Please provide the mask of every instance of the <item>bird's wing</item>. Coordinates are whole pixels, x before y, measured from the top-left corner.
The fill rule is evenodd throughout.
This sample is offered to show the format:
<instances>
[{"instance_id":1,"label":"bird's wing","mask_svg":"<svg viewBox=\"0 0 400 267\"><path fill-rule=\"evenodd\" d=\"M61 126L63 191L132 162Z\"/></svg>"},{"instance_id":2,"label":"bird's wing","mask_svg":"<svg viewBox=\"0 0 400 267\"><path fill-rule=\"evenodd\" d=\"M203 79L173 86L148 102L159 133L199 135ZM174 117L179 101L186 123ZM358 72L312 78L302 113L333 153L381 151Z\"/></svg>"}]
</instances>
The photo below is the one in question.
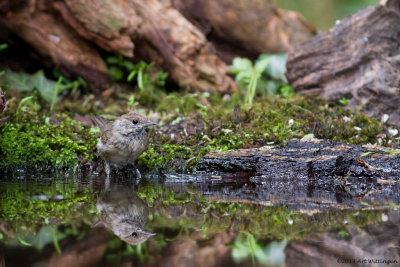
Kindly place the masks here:
<instances>
[{"instance_id":1,"label":"bird's wing","mask_svg":"<svg viewBox=\"0 0 400 267\"><path fill-rule=\"evenodd\" d=\"M105 126L109 121L106 119L101 117L91 116L91 119L94 125L102 129L104 128L104 124Z\"/></svg>"}]
</instances>

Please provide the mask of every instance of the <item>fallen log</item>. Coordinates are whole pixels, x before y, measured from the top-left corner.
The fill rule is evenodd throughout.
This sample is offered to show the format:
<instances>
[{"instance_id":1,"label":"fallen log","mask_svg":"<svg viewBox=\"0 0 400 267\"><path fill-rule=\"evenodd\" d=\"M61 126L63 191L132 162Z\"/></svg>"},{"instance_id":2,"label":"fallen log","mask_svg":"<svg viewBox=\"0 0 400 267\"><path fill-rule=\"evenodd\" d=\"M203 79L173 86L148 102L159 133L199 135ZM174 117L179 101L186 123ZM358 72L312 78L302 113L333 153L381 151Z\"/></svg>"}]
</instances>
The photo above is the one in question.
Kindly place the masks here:
<instances>
[{"instance_id":1,"label":"fallen log","mask_svg":"<svg viewBox=\"0 0 400 267\"><path fill-rule=\"evenodd\" d=\"M0 5L0 25L10 33L19 37L36 50L46 61L51 62L67 76L80 76L89 82L104 87L108 85L108 76L106 66L98 52L98 48L104 51L122 55L131 60L142 60L155 62L170 74L169 78L181 87L194 91L217 91L223 93L229 93L235 90L236 86L231 77L227 75L228 67L221 59L225 51L232 47L231 57L239 55L245 50L255 56L261 53L285 51L294 43L305 39L314 34L314 28L300 15L296 13L277 9L272 0L261 2L256 0L236 2L227 0L222 2L208 1L182 3L160 0L134 1L122 0L115 1L111 0L100 1L92 0L58 0L54 1L38 0L21 0L17 1L5 0ZM215 50L210 44L203 32L180 13L177 8L183 11L197 4L202 6L203 16L213 25L215 36L223 41L214 43L221 43L219 56L215 54ZM4 29L0 29L0 39L7 39Z\"/></svg>"},{"instance_id":2,"label":"fallen log","mask_svg":"<svg viewBox=\"0 0 400 267\"><path fill-rule=\"evenodd\" d=\"M222 0L218 1L208 0L199 1L193 0L172 0L173 6L177 9L206 35L208 40L212 43L216 50L217 55L226 62L230 63L234 57L239 56L254 58L263 53L279 53L286 52L292 46L297 43L304 41L316 34L316 29L299 13L287 10L279 9L273 0L262 1L232 0Z\"/></svg>"},{"instance_id":3,"label":"fallen log","mask_svg":"<svg viewBox=\"0 0 400 267\"><path fill-rule=\"evenodd\" d=\"M293 47L289 52L287 66L287 77L289 81L297 91L311 89L331 101L337 101L344 97L350 99L349 107L354 109L361 106L363 111L368 115L381 118L384 113L389 115L388 123L400 127L400 58L399 54L400 32L400 5L398 0L386 0L360 11L353 15L338 22L336 26L328 32L319 35Z\"/></svg>"}]
</instances>

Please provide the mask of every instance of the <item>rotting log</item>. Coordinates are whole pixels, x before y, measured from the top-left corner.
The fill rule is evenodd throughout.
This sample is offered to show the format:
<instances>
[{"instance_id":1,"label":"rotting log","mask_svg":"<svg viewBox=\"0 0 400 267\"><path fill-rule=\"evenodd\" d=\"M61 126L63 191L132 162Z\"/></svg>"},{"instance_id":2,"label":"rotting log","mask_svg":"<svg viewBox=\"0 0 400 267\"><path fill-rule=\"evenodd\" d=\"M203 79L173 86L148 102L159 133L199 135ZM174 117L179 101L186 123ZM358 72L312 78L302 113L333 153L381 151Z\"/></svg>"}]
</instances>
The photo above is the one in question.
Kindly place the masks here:
<instances>
[{"instance_id":1,"label":"rotting log","mask_svg":"<svg viewBox=\"0 0 400 267\"><path fill-rule=\"evenodd\" d=\"M217 91L223 93L230 93L236 89L236 85L227 73L228 67L221 59L223 53L215 54L215 50L201 30L199 24L194 25L177 10L183 3L160 0L148 0L144 1L134 0L106 0L102 1L92 0L21 0L15 1L5 0L0 3L0 39L7 39L2 28L7 29L9 33L18 36L36 50L48 62L53 62L65 75L81 76L89 82L105 87L108 80L106 65L98 54L98 48L108 52L122 55L132 60L154 61L170 74L169 78L181 87L196 91ZM212 1L188 2L187 9L191 3L201 5L202 14L213 26L214 36L223 41L217 51L229 51L230 46L235 52L230 52L230 57L240 55L241 51L245 50L254 55L261 53L284 51L294 43L310 37L314 32L314 28L297 13L278 9L272 0L264 1L255 0L238 2L225 0L221 2Z\"/></svg>"},{"instance_id":2,"label":"rotting log","mask_svg":"<svg viewBox=\"0 0 400 267\"><path fill-rule=\"evenodd\" d=\"M388 123L400 127L400 26L400 2L396 0L386 0L360 11L349 17L342 20L330 31L319 35L293 47L289 52L287 66L287 78L296 90L307 90L318 93L329 100L336 101L344 97L350 99L349 107L354 109L361 106L363 111L368 115L381 118L384 113L389 115Z\"/></svg>"},{"instance_id":3,"label":"rotting log","mask_svg":"<svg viewBox=\"0 0 400 267\"><path fill-rule=\"evenodd\" d=\"M16 7L8 10L0 15L0 22L6 26L8 30L20 37L36 49L42 56L49 57L65 73L81 76L88 81L103 85L108 76L105 64L96 51L96 45L107 51L133 58L134 54L138 54L149 61L154 61L170 73L170 77L180 86L196 91L208 91L231 92L236 89L234 82L227 74L228 69L226 64L210 51L208 43L204 35L175 9L165 1L149 0L144 2L123 0L119 1L71 0L48 1L44 0L26 0Z\"/></svg>"},{"instance_id":4,"label":"rotting log","mask_svg":"<svg viewBox=\"0 0 400 267\"><path fill-rule=\"evenodd\" d=\"M10 31L14 33L31 46L44 58L54 63L56 67L63 72L76 76L82 76L89 82L98 85L105 84L108 80L107 69L105 64L93 46L77 35L54 14L46 3L42 1L23 1L15 10L0 14L0 22Z\"/></svg>"},{"instance_id":5,"label":"rotting log","mask_svg":"<svg viewBox=\"0 0 400 267\"><path fill-rule=\"evenodd\" d=\"M308 141L289 142L286 146L267 146L249 149L242 149L235 151L208 153L200 162L197 169L208 173L213 172L222 172L231 173L244 172L251 173L250 181L257 183L264 183L268 181L272 183L284 180L307 185L308 194L311 198L315 189L335 192L337 199L357 197L363 197L369 192L387 187L396 186L400 179L400 150L368 145L362 146L339 143L316 139L312 139Z\"/></svg>"},{"instance_id":6,"label":"rotting log","mask_svg":"<svg viewBox=\"0 0 400 267\"><path fill-rule=\"evenodd\" d=\"M301 15L295 12L277 8L275 2L271 0L264 1L232 0L222 0L218 1L208 0L199 1L193 0L172 0L173 6L178 10L204 33L216 49L216 53L226 62L230 63L232 58L239 55L254 58L262 53L279 53L286 52L289 48L295 44L306 40L316 34L316 29Z\"/></svg>"}]
</instances>

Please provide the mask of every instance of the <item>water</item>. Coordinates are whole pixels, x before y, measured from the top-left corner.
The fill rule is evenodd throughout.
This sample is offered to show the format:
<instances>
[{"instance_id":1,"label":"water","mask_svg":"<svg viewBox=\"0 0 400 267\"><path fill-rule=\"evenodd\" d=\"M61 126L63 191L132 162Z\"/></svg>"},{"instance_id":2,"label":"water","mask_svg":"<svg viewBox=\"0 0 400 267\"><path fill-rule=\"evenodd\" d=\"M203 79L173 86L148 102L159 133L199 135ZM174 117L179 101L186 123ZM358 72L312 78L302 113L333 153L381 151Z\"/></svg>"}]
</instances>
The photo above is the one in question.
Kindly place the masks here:
<instances>
[{"instance_id":1,"label":"water","mask_svg":"<svg viewBox=\"0 0 400 267\"><path fill-rule=\"evenodd\" d=\"M194 176L174 174L146 176L138 184L122 175L112 180L109 188L105 188L104 176L93 175L83 176L66 175L5 179L0 182L0 263L5 260L5 266L133 266L271 266L385 266L400 266L399 247L400 224L398 184L371 190L361 197L342 196L328 189L314 188L312 194L308 185L299 180L257 178L245 173L214 175L200 173Z\"/></svg>"}]
</instances>

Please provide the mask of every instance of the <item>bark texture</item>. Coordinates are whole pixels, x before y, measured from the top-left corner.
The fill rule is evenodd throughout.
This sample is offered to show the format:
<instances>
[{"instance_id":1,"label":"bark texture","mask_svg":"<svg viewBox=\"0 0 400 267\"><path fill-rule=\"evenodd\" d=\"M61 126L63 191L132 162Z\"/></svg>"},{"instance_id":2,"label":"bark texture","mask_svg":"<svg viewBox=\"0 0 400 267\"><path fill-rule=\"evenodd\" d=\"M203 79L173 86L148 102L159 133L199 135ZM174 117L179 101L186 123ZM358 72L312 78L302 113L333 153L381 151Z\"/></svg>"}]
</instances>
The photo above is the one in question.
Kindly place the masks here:
<instances>
[{"instance_id":1,"label":"bark texture","mask_svg":"<svg viewBox=\"0 0 400 267\"><path fill-rule=\"evenodd\" d=\"M238 55L250 57L255 57L262 53L277 53L286 52L289 48L295 44L306 40L316 34L316 29L301 15L295 12L279 9L276 5L274 1L270 0L263 1L259 0L250 1L242 0L223 0L219 1L207 0L198 1L194 0L173 0L173 5L187 18L194 24L199 27L215 47L218 55L227 62L231 62L232 58Z\"/></svg>"},{"instance_id":2,"label":"bark texture","mask_svg":"<svg viewBox=\"0 0 400 267\"><path fill-rule=\"evenodd\" d=\"M177 10L178 7L184 14L190 8L201 7L203 19L212 25L216 38L227 41L221 42L224 47L221 51L231 46L237 53L230 56L239 55L244 48L255 55L264 52L272 52L285 51L293 43L307 38L313 34L313 29L299 14L278 10L272 1L224 1L218 2L212 1L188 2L187 4L175 2L173 6L171 0L106 0L102 1L92 0L21 0L15 1L5 0L0 5L0 25L5 25L8 31L20 37L44 57L51 60L63 73L81 77L90 82L102 86L107 85L108 79L106 66L97 51L98 47L109 52L123 55L128 58L142 59L156 62L170 73L170 78L180 86L195 91L216 91L226 93L233 92L237 88L232 79L227 73L228 67L215 52L204 34L199 28L200 24L194 25Z\"/></svg>"},{"instance_id":3,"label":"bark texture","mask_svg":"<svg viewBox=\"0 0 400 267\"><path fill-rule=\"evenodd\" d=\"M339 203L346 199L350 199L354 197L361 197L386 187L396 186L400 176L398 165L400 158L400 151L381 147L349 145L316 139L297 142L290 142L284 147L272 146L250 149L241 149L237 151L217 152L207 154L199 163L198 170L209 172L224 172L231 173L246 172L251 174L250 181L271 186L275 182L290 181L291 186L296 187L296 183L307 186L307 195L311 198L316 191L334 192ZM295 191L285 187L283 191L290 195Z\"/></svg>"},{"instance_id":4,"label":"bark texture","mask_svg":"<svg viewBox=\"0 0 400 267\"><path fill-rule=\"evenodd\" d=\"M363 111L369 115L379 118L385 113L390 115L387 123L400 126L400 29L400 2L396 0L386 0L375 6L366 8L349 17L342 20L329 32L319 35L293 47L289 52L287 66L287 75L288 79L296 90L307 90L312 89L328 99L336 101L344 97L351 99L349 105L352 109L361 106Z\"/></svg>"}]
</instances>

